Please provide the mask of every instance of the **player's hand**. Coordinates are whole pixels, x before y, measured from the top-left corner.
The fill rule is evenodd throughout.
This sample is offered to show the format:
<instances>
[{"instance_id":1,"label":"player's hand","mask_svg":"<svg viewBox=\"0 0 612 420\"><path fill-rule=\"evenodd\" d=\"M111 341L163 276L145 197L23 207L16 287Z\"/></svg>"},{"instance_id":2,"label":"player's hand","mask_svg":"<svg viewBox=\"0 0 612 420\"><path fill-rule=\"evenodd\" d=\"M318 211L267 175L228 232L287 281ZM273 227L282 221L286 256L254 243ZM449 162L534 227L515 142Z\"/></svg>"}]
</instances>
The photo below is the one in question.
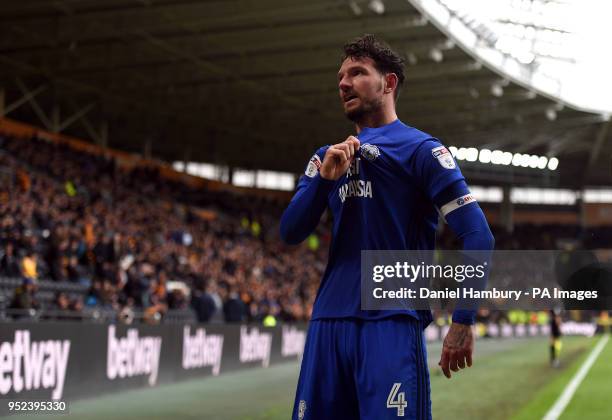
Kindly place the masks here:
<instances>
[{"instance_id":1,"label":"player's hand","mask_svg":"<svg viewBox=\"0 0 612 420\"><path fill-rule=\"evenodd\" d=\"M328 180L337 180L347 172L360 146L359 140L353 136L349 136L344 142L332 145L327 150L319 171L321 177Z\"/></svg>"},{"instance_id":2,"label":"player's hand","mask_svg":"<svg viewBox=\"0 0 612 420\"><path fill-rule=\"evenodd\" d=\"M472 366L472 356L474 345L474 338L471 326L457 323L452 323L450 328L444 340L441 357L439 364L444 374L447 378L451 378L451 371L457 372L461 369Z\"/></svg>"}]
</instances>

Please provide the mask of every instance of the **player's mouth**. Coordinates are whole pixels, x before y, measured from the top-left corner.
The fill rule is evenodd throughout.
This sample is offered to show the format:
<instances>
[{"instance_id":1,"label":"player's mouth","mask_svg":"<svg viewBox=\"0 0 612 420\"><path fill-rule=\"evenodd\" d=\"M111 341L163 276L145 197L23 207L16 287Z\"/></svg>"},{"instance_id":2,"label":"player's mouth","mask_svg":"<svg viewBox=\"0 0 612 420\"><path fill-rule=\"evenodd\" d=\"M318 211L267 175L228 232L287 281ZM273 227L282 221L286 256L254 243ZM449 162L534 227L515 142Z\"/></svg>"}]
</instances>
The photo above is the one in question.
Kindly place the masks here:
<instances>
[{"instance_id":1,"label":"player's mouth","mask_svg":"<svg viewBox=\"0 0 612 420\"><path fill-rule=\"evenodd\" d=\"M345 95L343 98L344 104L347 105L354 102L359 99L357 95L353 95L351 94L349 95Z\"/></svg>"}]
</instances>

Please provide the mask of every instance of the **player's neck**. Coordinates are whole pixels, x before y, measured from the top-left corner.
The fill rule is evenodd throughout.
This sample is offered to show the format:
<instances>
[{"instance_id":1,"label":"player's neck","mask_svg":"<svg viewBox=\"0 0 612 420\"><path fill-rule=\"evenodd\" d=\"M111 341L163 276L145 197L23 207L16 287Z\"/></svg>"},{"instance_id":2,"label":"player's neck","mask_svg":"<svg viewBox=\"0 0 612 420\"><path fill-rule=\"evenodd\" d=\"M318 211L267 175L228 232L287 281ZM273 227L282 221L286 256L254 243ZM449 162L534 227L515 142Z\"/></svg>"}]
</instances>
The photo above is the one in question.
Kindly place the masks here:
<instances>
[{"instance_id":1,"label":"player's neck","mask_svg":"<svg viewBox=\"0 0 612 420\"><path fill-rule=\"evenodd\" d=\"M360 121L356 123L356 130L359 134L363 128L376 128L384 126L389 124L393 122L398 119L395 109L389 109L387 110L382 110L378 113L373 113L366 116Z\"/></svg>"}]
</instances>

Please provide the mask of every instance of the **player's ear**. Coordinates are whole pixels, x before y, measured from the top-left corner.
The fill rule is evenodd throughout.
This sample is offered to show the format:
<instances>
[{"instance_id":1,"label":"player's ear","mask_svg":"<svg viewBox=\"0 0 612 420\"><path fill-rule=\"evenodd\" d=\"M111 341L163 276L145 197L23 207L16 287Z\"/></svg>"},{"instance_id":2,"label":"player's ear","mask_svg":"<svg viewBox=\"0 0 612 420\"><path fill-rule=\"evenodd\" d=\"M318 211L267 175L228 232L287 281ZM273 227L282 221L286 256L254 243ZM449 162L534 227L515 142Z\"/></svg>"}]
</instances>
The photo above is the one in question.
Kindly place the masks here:
<instances>
[{"instance_id":1,"label":"player's ear","mask_svg":"<svg viewBox=\"0 0 612 420\"><path fill-rule=\"evenodd\" d=\"M394 73L389 73L384 76L385 82L385 93L391 93L397 88L398 84L398 78L396 74Z\"/></svg>"}]
</instances>

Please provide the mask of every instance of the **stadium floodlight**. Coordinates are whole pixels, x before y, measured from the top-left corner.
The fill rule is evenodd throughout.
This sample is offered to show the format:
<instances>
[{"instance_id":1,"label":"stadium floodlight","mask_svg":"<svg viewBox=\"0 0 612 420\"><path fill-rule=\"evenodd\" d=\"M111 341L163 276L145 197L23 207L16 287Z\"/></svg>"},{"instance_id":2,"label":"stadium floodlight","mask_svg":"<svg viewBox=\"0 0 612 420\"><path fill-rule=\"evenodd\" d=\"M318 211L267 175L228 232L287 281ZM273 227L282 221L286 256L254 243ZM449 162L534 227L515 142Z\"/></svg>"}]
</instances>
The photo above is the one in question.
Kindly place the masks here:
<instances>
[{"instance_id":1,"label":"stadium floodlight","mask_svg":"<svg viewBox=\"0 0 612 420\"><path fill-rule=\"evenodd\" d=\"M491 163L497 165L502 164L503 159L503 155L504 153L500 150L496 150L491 153Z\"/></svg>"},{"instance_id":2,"label":"stadium floodlight","mask_svg":"<svg viewBox=\"0 0 612 420\"><path fill-rule=\"evenodd\" d=\"M503 152L502 163L502 164L507 166L511 164L513 156L512 153L508 152Z\"/></svg>"},{"instance_id":3,"label":"stadium floodlight","mask_svg":"<svg viewBox=\"0 0 612 420\"><path fill-rule=\"evenodd\" d=\"M383 1L381 0L371 0L368 5L369 9L373 11L375 13L380 15L384 14L385 10L385 6Z\"/></svg>"},{"instance_id":4,"label":"stadium floodlight","mask_svg":"<svg viewBox=\"0 0 612 420\"><path fill-rule=\"evenodd\" d=\"M467 149L462 147L458 149L456 153L456 158L459 160L465 160L466 158Z\"/></svg>"},{"instance_id":5,"label":"stadium floodlight","mask_svg":"<svg viewBox=\"0 0 612 420\"><path fill-rule=\"evenodd\" d=\"M522 52L517 55L517 60L523 64L529 64L533 63L536 57L533 53L529 52Z\"/></svg>"},{"instance_id":6,"label":"stadium floodlight","mask_svg":"<svg viewBox=\"0 0 612 420\"><path fill-rule=\"evenodd\" d=\"M504 90L501 84L495 83L491 85L491 94L496 97L500 97L503 96L504 92Z\"/></svg>"},{"instance_id":7,"label":"stadium floodlight","mask_svg":"<svg viewBox=\"0 0 612 420\"><path fill-rule=\"evenodd\" d=\"M406 58L409 64L412 65L416 65L418 62L418 58L414 53L410 52L409 51L406 55Z\"/></svg>"},{"instance_id":8,"label":"stadium floodlight","mask_svg":"<svg viewBox=\"0 0 612 420\"><path fill-rule=\"evenodd\" d=\"M583 201L586 203L612 203L612 190L608 189L594 189L590 190L584 190Z\"/></svg>"},{"instance_id":9,"label":"stadium floodlight","mask_svg":"<svg viewBox=\"0 0 612 420\"><path fill-rule=\"evenodd\" d=\"M453 40L449 38L444 43L444 48L447 49L451 49L455 48L456 44Z\"/></svg>"},{"instance_id":10,"label":"stadium floodlight","mask_svg":"<svg viewBox=\"0 0 612 420\"><path fill-rule=\"evenodd\" d=\"M529 167L530 165L530 155L526 154L522 154L524 155L521 155L521 167Z\"/></svg>"},{"instance_id":11,"label":"stadium floodlight","mask_svg":"<svg viewBox=\"0 0 612 420\"><path fill-rule=\"evenodd\" d=\"M194 162L188 162L184 170L189 174L197 176L199 176L199 167L198 163Z\"/></svg>"},{"instance_id":12,"label":"stadium floodlight","mask_svg":"<svg viewBox=\"0 0 612 420\"><path fill-rule=\"evenodd\" d=\"M492 154L491 150L487 149L482 149L481 151L480 149L478 160L482 163L496 163L492 161Z\"/></svg>"},{"instance_id":13,"label":"stadium floodlight","mask_svg":"<svg viewBox=\"0 0 612 420\"><path fill-rule=\"evenodd\" d=\"M429 56L434 62L439 63L443 61L444 57L444 56L441 50L437 48L432 48L429 52Z\"/></svg>"},{"instance_id":14,"label":"stadium floodlight","mask_svg":"<svg viewBox=\"0 0 612 420\"><path fill-rule=\"evenodd\" d=\"M458 148L450 145L449 150L454 158L458 160L465 160L469 162L478 162L484 164L502 165L506 166L511 165L519 167L538 169L542 170L547 168L551 169L548 158L544 156L517 153L505 152L501 150L496 150L492 151L488 149L466 148ZM553 164L554 169L558 164L558 162Z\"/></svg>"},{"instance_id":15,"label":"stadium floodlight","mask_svg":"<svg viewBox=\"0 0 612 420\"><path fill-rule=\"evenodd\" d=\"M559 160L557 158L553 157L548 161L548 169L552 170L553 171L557 169L559 164Z\"/></svg>"},{"instance_id":16,"label":"stadium floodlight","mask_svg":"<svg viewBox=\"0 0 612 420\"><path fill-rule=\"evenodd\" d=\"M474 185L474 186L470 185L470 191L476 199L480 202L487 202L498 203L502 202L503 198L503 192L502 188L498 187L487 187Z\"/></svg>"},{"instance_id":17,"label":"stadium floodlight","mask_svg":"<svg viewBox=\"0 0 612 420\"><path fill-rule=\"evenodd\" d=\"M361 16L363 12L360 6L354 0L350 0L352 1L349 1L349 6L351 10L355 16Z\"/></svg>"},{"instance_id":18,"label":"stadium floodlight","mask_svg":"<svg viewBox=\"0 0 612 420\"><path fill-rule=\"evenodd\" d=\"M474 148L468 148L466 151L466 155L465 159L470 162L474 162L478 160L478 149Z\"/></svg>"},{"instance_id":19,"label":"stadium floodlight","mask_svg":"<svg viewBox=\"0 0 612 420\"><path fill-rule=\"evenodd\" d=\"M538 165L536 166L540 169L544 169L547 167L548 159L548 158L544 156L540 156L538 160Z\"/></svg>"}]
</instances>

